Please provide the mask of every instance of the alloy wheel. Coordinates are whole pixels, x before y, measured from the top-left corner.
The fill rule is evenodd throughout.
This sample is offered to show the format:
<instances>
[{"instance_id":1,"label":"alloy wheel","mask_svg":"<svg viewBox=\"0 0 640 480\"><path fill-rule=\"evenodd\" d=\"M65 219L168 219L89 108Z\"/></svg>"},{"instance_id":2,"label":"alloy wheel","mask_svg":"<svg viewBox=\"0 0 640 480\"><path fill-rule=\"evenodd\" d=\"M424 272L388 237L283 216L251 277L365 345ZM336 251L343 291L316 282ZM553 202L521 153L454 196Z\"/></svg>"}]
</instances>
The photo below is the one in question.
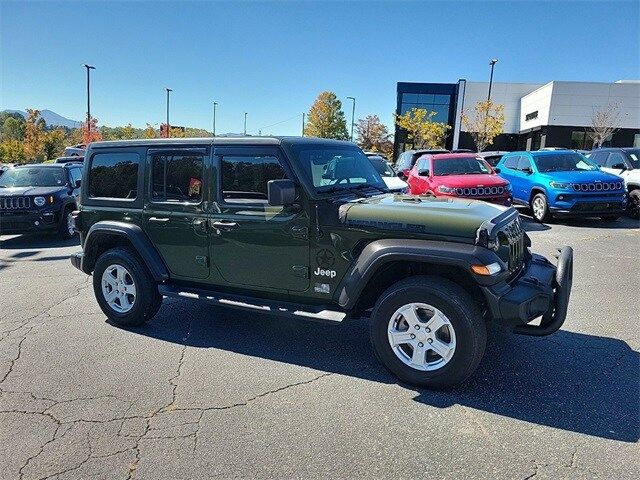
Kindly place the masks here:
<instances>
[{"instance_id":1,"label":"alloy wheel","mask_svg":"<svg viewBox=\"0 0 640 480\"><path fill-rule=\"evenodd\" d=\"M118 313L125 313L132 309L136 298L136 288L134 280L130 273L124 266L116 264L112 264L104 270L101 281L103 296L109 307Z\"/></svg>"},{"instance_id":2,"label":"alloy wheel","mask_svg":"<svg viewBox=\"0 0 640 480\"><path fill-rule=\"evenodd\" d=\"M433 306L422 303L409 303L396 310L389 320L388 329L388 337L389 343L396 357L409 367L422 371L433 371L444 367L454 355L456 347L456 338L454 328L445 314Z\"/></svg>"}]
</instances>

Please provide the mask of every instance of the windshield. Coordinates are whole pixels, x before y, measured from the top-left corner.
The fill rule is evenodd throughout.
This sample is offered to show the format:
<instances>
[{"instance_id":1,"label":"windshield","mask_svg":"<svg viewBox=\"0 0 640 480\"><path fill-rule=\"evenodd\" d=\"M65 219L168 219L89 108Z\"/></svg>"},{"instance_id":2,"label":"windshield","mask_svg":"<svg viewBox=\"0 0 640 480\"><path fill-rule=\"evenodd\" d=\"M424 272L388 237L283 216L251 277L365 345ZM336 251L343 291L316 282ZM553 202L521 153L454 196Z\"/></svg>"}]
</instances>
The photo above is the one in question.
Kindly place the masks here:
<instances>
[{"instance_id":1,"label":"windshield","mask_svg":"<svg viewBox=\"0 0 640 480\"><path fill-rule=\"evenodd\" d=\"M584 156L575 152L573 153L558 153L547 155L534 155L534 160L539 172L570 171L589 171L598 170L597 166Z\"/></svg>"},{"instance_id":2,"label":"windshield","mask_svg":"<svg viewBox=\"0 0 640 480\"><path fill-rule=\"evenodd\" d=\"M66 184L67 180L65 172L63 168L45 167L23 167L19 168L13 168L6 171L0 178L0 187L10 188L11 187L43 187L62 186Z\"/></svg>"},{"instance_id":3,"label":"windshield","mask_svg":"<svg viewBox=\"0 0 640 480\"><path fill-rule=\"evenodd\" d=\"M394 177L395 175L394 171L385 159L379 156L369 156L368 158L378 173L383 177Z\"/></svg>"},{"instance_id":4,"label":"windshield","mask_svg":"<svg viewBox=\"0 0 640 480\"><path fill-rule=\"evenodd\" d=\"M638 149L629 149L625 151L628 155L628 157L629 161L634 169L640 169L640 148Z\"/></svg>"},{"instance_id":5,"label":"windshield","mask_svg":"<svg viewBox=\"0 0 640 480\"><path fill-rule=\"evenodd\" d=\"M484 161L474 157L466 157L462 158L436 159L433 160L433 175L436 176L454 175L475 174L487 174L492 173L490 169Z\"/></svg>"},{"instance_id":6,"label":"windshield","mask_svg":"<svg viewBox=\"0 0 640 480\"><path fill-rule=\"evenodd\" d=\"M334 191L338 189L347 189L369 185L375 188L387 190L385 184L377 170L373 166L370 160L359 148L349 147L313 145L299 145L292 148L298 158L299 163L317 191L321 192Z\"/></svg>"}]
</instances>

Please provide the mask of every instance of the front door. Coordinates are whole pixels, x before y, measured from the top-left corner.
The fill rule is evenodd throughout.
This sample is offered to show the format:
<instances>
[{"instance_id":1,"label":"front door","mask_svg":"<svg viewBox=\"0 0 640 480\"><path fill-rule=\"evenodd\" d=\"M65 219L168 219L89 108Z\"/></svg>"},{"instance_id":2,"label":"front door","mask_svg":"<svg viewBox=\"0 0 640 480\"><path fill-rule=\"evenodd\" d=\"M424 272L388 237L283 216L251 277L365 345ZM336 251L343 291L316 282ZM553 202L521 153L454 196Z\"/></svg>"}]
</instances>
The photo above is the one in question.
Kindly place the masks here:
<instances>
[{"instance_id":1,"label":"front door","mask_svg":"<svg viewBox=\"0 0 640 480\"><path fill-rule=\"evenodd\" d=\"M150 178L144 211L144 229L164 261L172 277L187 279L203 279L209 276L208 252L209 242L206 216L204 212L204 198L206 183L204 179L205 163L209 157L207 148L194 148L192 149L154 149L149 151L147 167L151 169Z\"/></svg>"},{"instance_id":2,"label":"front door","mask_svg":"<svg viewBox=\"0 0 640 480\"><path fill-rule=\"evenodd\" d=\"M274 146L250 147L218 147L214 149L214 169L217 173L216 205L212 205L210 221L212 270L212 278L219 276L227 283L236 286L257 287L291 291L303 291L309 287L309 218L301 204L305 201L302 190L298 190L297 204L285 207L267 205L267 181L293 177L280 149Z\"/></svg>"}]
</instances>

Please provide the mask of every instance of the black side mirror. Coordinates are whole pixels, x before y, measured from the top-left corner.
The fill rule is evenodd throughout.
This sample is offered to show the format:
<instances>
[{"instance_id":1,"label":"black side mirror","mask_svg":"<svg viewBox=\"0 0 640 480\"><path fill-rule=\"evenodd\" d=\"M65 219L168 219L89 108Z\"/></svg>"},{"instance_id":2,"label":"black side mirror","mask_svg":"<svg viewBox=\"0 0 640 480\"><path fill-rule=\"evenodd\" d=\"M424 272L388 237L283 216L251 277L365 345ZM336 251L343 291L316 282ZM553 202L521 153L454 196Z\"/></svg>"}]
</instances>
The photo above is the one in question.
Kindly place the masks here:
<instances>
[{"instance_id":1,"label":"black side mirror","mask_svg":"<svg viewBox=\"0 0 640 480\"><path fill-rule=\"evenodd\" d=\"M75 181L75 188L80 188L81 184L81 180L79 179Z\"/></svg>"},{"instance_id":2,"label":"black side mirror","mask_svg":"<svg viewBox=\"0 0 640 480\"><path fill-rule=\"evenodd\" d=\"M625 164L621 163L616 163L618 164L614 164L611 168L615 169L619 169L619 170L623 171L627 170L627 168Z\"/></svg>"},{"instance_id":3,"label":"black side mirror","mask_svg":"<svg viewBox=\"0 0 640 480\"><path fill-rule=\"evenodd\" d=\"M494 172L497 174L501 173L501 169L499 168L494 168Z\"/></svg>"},{"instance_id":4,"label":"black side mirror","mask_svg":"<svg viewBox=\"0 0 640 480\"><path fill-rule=\"evenodd\" d=\"M418 175L420 176L424 176L428 177L430 172L429 171L428 169L422 169L418 171Z\"/></svg>"},{"instance_id":5,"label":"black side mirror","mask_svg":"<svg viewBox=\"0 0 640 480\"><path fill-rule=\"evenodd\" d=\"M292 205L295 200L296 191L294 182L288 179L281 179L279 180L271 180L267 182L268 204L272 206L285 206Z\"/></svg>"},{"instance_id":6,"label":"black side mirror","mask_svg":"<svg viewBox=\"0 0 640 480\"><path fill-rule=\"evenodd\" d=\"M407 180L405 179L407 178L403 171L400 171L397 173L397 177L403 180Z\"/></svg>"},{"instance_id":7,"label":"black side mirror","mask_svg":"<svg viewBox=\"0 0 640 480\"><path fill-rule=\"evenodd\" d=\"M526 167L522 169L522 173L523 172L527 174L532 174L533 172L531 168L530 167Z\"/></svg>"}]
</instances>

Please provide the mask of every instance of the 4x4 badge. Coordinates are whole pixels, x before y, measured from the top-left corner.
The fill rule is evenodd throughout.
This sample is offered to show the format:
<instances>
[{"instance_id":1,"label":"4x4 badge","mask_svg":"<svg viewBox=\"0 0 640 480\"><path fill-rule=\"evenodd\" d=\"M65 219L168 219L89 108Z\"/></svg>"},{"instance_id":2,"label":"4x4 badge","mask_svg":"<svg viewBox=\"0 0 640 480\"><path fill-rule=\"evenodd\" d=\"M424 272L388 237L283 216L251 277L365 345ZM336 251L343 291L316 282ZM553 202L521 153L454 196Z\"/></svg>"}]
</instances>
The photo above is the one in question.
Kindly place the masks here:
<instances>
[{"instance_id":1,"label":"4x4 badge","mask_svg":"<svg viewBox=\"0 0 640 480\"><path fill-rule=\"evenodd\" d=\"M318 266L325 268L329 268L333 266L335 262L335 258L334 254L330 251L326 249L321 249L316 255L316 259Z\"/></svg>"}]
</instances>

